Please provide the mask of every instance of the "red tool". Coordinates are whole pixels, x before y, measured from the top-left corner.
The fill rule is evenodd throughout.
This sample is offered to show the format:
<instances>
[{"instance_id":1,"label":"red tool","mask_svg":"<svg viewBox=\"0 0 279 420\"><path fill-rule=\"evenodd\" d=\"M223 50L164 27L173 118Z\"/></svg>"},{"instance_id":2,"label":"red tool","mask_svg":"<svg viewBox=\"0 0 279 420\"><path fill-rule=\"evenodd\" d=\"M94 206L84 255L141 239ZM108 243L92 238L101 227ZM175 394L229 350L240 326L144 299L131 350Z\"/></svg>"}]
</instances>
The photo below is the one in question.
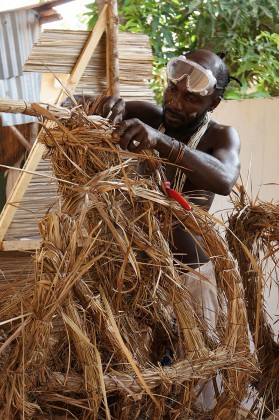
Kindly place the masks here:
<instances>
[{"instance_id":1,"label":"red tool","mask_svg":"<svg viewBox=\"0 0 279 420\"><path fill-rule=\"evenodd\" d=\"M164 193L178 202L185 210L190 211L191 209L191 207L187 200L179 193L176 191L170 188L170 182L168 181L163 181L162 184L162 189Z\"/></svg>"}]
</instances>

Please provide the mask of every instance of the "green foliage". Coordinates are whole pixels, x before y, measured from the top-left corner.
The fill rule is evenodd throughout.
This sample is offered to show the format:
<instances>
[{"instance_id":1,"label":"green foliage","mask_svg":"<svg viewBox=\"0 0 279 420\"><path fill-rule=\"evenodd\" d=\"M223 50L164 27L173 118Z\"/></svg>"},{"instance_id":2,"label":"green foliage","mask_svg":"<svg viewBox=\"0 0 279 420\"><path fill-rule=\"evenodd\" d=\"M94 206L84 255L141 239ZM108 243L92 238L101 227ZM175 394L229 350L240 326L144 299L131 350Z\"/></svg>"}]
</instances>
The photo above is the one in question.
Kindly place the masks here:
<instances>
[{"instance_id":1,"label":"green foliage","mask_svg":"<svg viewBox=\"0 0 279 420\"><path fill-rule=\"evenodd\" d=\"M95 0L91 3L84 6L88 9L88 12L84 13L83 16L82 20L87 26L89 30L92 30L96 23L98 19L98 8L96 3Z\"/></svg>"},{"instance_id":2,"label":"green foliage","mask_svg":"<svg viewBox=\"0 0 279 420\"><path fill-rule=\"evenodd\" d=\"M153 88L159 101L163 89L164 81L163 69L170 56L183 54L187 51L199 48L209 49L215 52L228 51L225 61L232 75L240 79L243 85L241 89L237 83L231 82L230 86L225 95L226 98L243 98L277 96L279 91L278 66L278 47L279 41L278 4L277 0L193 0L189 2L178 0L118 0L118 5L120 21L119 30L146 34L149 36L154 56L154 73ZM89 28L93 25L97 18L97 11L95 1L86 7L91 11L87 12Z\"/></svg>"}]
</instances>

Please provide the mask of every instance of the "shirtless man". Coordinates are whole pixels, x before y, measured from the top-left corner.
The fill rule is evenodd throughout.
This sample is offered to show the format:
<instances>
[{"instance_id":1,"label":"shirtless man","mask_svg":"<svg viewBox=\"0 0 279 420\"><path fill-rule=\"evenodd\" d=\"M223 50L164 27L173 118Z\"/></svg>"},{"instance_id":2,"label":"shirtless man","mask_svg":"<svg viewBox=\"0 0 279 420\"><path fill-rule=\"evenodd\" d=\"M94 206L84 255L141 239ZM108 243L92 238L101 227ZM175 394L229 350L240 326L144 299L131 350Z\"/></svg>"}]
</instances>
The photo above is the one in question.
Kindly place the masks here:
<instances>
[{"instance_id":1,"label":"shirtless man","mask_svg":"<svg viewBox=\"0 0 279 420\"><path fill-rule=\"evenodd\" d=\"M208 118L208 113L214 110L219 104L230 79L226 66L219 56L207 50L196 50L179 57L172 58L167 65L168 82L164 92L162 107L140 101L130 101L125 103L123 99L112 96L102 98L94 112L108 118L117 126L112 135L118 141L122 149L137 153L147 149L155 149L161 157L170 162L166 167L166 178L174 185L178 164L182 173L186 174L186 179L179 192L185 194L192 202L209 211L215 194L229 195L239 175L240 164L239 160L240 142L238 134L234 128L222 125ZM200 238L192 236L181 227L175 227L173 233L173 242L170 246L174 255L177 259L200 272L208 281L201 281L201 277L192 273L183 275L181 281L192 295L195 309L205 323L205 329L214 336L218 317L218 305L214 267L212 263L197 244Z\"/></svg>"},{"instance_id":2,"label":"shirtless man","mask_svg":"<svg viewBox=\"0 0 279 420\"><path fill-rule=\"evenodd\" d=\"M218 105L230 80L230 76L222 59L207 49L188 52L185 56L171 58L167 66L168 82L164 92L162 107L139 101L125 102L121 99L116 97L105 97L95 111L103 116L109 115L113 123L118 123L113 135L114 139L119 139L119 143L122 149L137 153L145 149L154 149L159 152L159 156L168 160L172 164L166 167L166 176L169 182L173 182L176 171L174 164L178 164L187 177L181 191L187 195L191 201L209 211L215 194L229 195L239 175L240 164L239 160L240 142L238 134L234 128L222 125L212 120L208 122L208 113L213 111ZM195 268L208 262L208 258L197 245L192 236L179 227L174 230L172 251L181 261ZM189 147L188 143L201 128L205 131L196 147Z\"/></svg>"},{"instance_id":3,"label":"shirtless man","mask_svg":"<svg viewBox=\"0 0 279 420\"><path fill-rule=\"evenodd\" d=\"M191 201L207 210L211 207L215 194L229 195L239 175L240 164L239 160L240 142L238 134L234 128L222 125L208 118L208 113L214 110L219 104L230 79L229 74L221 57L207 50L190 51L184 56L171 58L167 66L168 82L164 92L162 107L139 101L130 101L125 103L123 99L112 96L103 98L95 110L97 114L107 117L117 126L112 135L118 141L122 149L137 153L147 149L155 149L161 157L170 162L166 167L166 178L174 185L178 164L181 171L187 176L179 191L187 196ZM208 281L202 281L198 274L189 273L181 276L181 281L192 295L193 305L203 324L206 333L216 338L216 328L218 316L218 303L214 267L197 243L198 238L194 238L181 227L175 227L173 233L172 251L176 258L200 272ZM206 411L214 407L214 389L212 381L208 381L196 402ZM161 364L171 364L171 357L165 356Z\"/></svg>"}]
</instances>

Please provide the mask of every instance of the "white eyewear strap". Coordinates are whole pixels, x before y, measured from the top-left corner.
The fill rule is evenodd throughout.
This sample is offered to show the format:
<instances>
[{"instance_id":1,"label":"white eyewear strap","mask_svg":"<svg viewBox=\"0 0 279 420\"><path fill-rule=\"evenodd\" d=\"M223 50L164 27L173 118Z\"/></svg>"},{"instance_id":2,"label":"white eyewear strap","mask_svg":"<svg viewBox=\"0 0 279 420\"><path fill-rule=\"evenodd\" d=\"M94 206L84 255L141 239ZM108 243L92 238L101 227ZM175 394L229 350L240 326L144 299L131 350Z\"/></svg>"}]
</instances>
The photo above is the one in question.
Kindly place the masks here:
<instances>
[{"instance_id":1,"label":"white eyewear strap","mask_svg":"<svg viewBox=\"0 0 279 420\"><path fill-rule=\"evenodd\" d=\"M189 60L184 56L180 56L171 58L167 64L166 71L168 79L175 83L180 81L186 77L186 83L187 89L191 92L204 96L211 95L215 89L223 89L217 86L217 81L210 70L206 69L197 63L193 61Z\"/></svg>"}]
</instances>

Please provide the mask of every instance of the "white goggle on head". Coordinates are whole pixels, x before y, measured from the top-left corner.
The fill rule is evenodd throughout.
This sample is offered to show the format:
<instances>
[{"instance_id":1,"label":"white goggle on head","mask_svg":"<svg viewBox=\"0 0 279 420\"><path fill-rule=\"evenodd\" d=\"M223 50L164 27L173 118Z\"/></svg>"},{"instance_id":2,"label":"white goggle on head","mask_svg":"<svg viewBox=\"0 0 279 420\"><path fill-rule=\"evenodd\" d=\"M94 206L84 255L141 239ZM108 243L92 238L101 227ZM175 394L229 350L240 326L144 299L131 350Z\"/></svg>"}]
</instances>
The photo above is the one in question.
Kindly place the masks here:
<instances>
[{"instance_id":1,"label":"white goggle on head","mask_svg":"<svg viewBox=\"0 0 279 420\"><path fill-rule=\"evenodd\" d=\"M168 79L175 83L180 81L186 77L186 83L187 89L191 92L204 96L211 95L216 87L218 89L216 79L212 74L211 70L206 69L197 63L193 61L189 60L185 57L181 55L182 56L171 58L167 64L166 71Z\"/></svg>"}]
</instances>

